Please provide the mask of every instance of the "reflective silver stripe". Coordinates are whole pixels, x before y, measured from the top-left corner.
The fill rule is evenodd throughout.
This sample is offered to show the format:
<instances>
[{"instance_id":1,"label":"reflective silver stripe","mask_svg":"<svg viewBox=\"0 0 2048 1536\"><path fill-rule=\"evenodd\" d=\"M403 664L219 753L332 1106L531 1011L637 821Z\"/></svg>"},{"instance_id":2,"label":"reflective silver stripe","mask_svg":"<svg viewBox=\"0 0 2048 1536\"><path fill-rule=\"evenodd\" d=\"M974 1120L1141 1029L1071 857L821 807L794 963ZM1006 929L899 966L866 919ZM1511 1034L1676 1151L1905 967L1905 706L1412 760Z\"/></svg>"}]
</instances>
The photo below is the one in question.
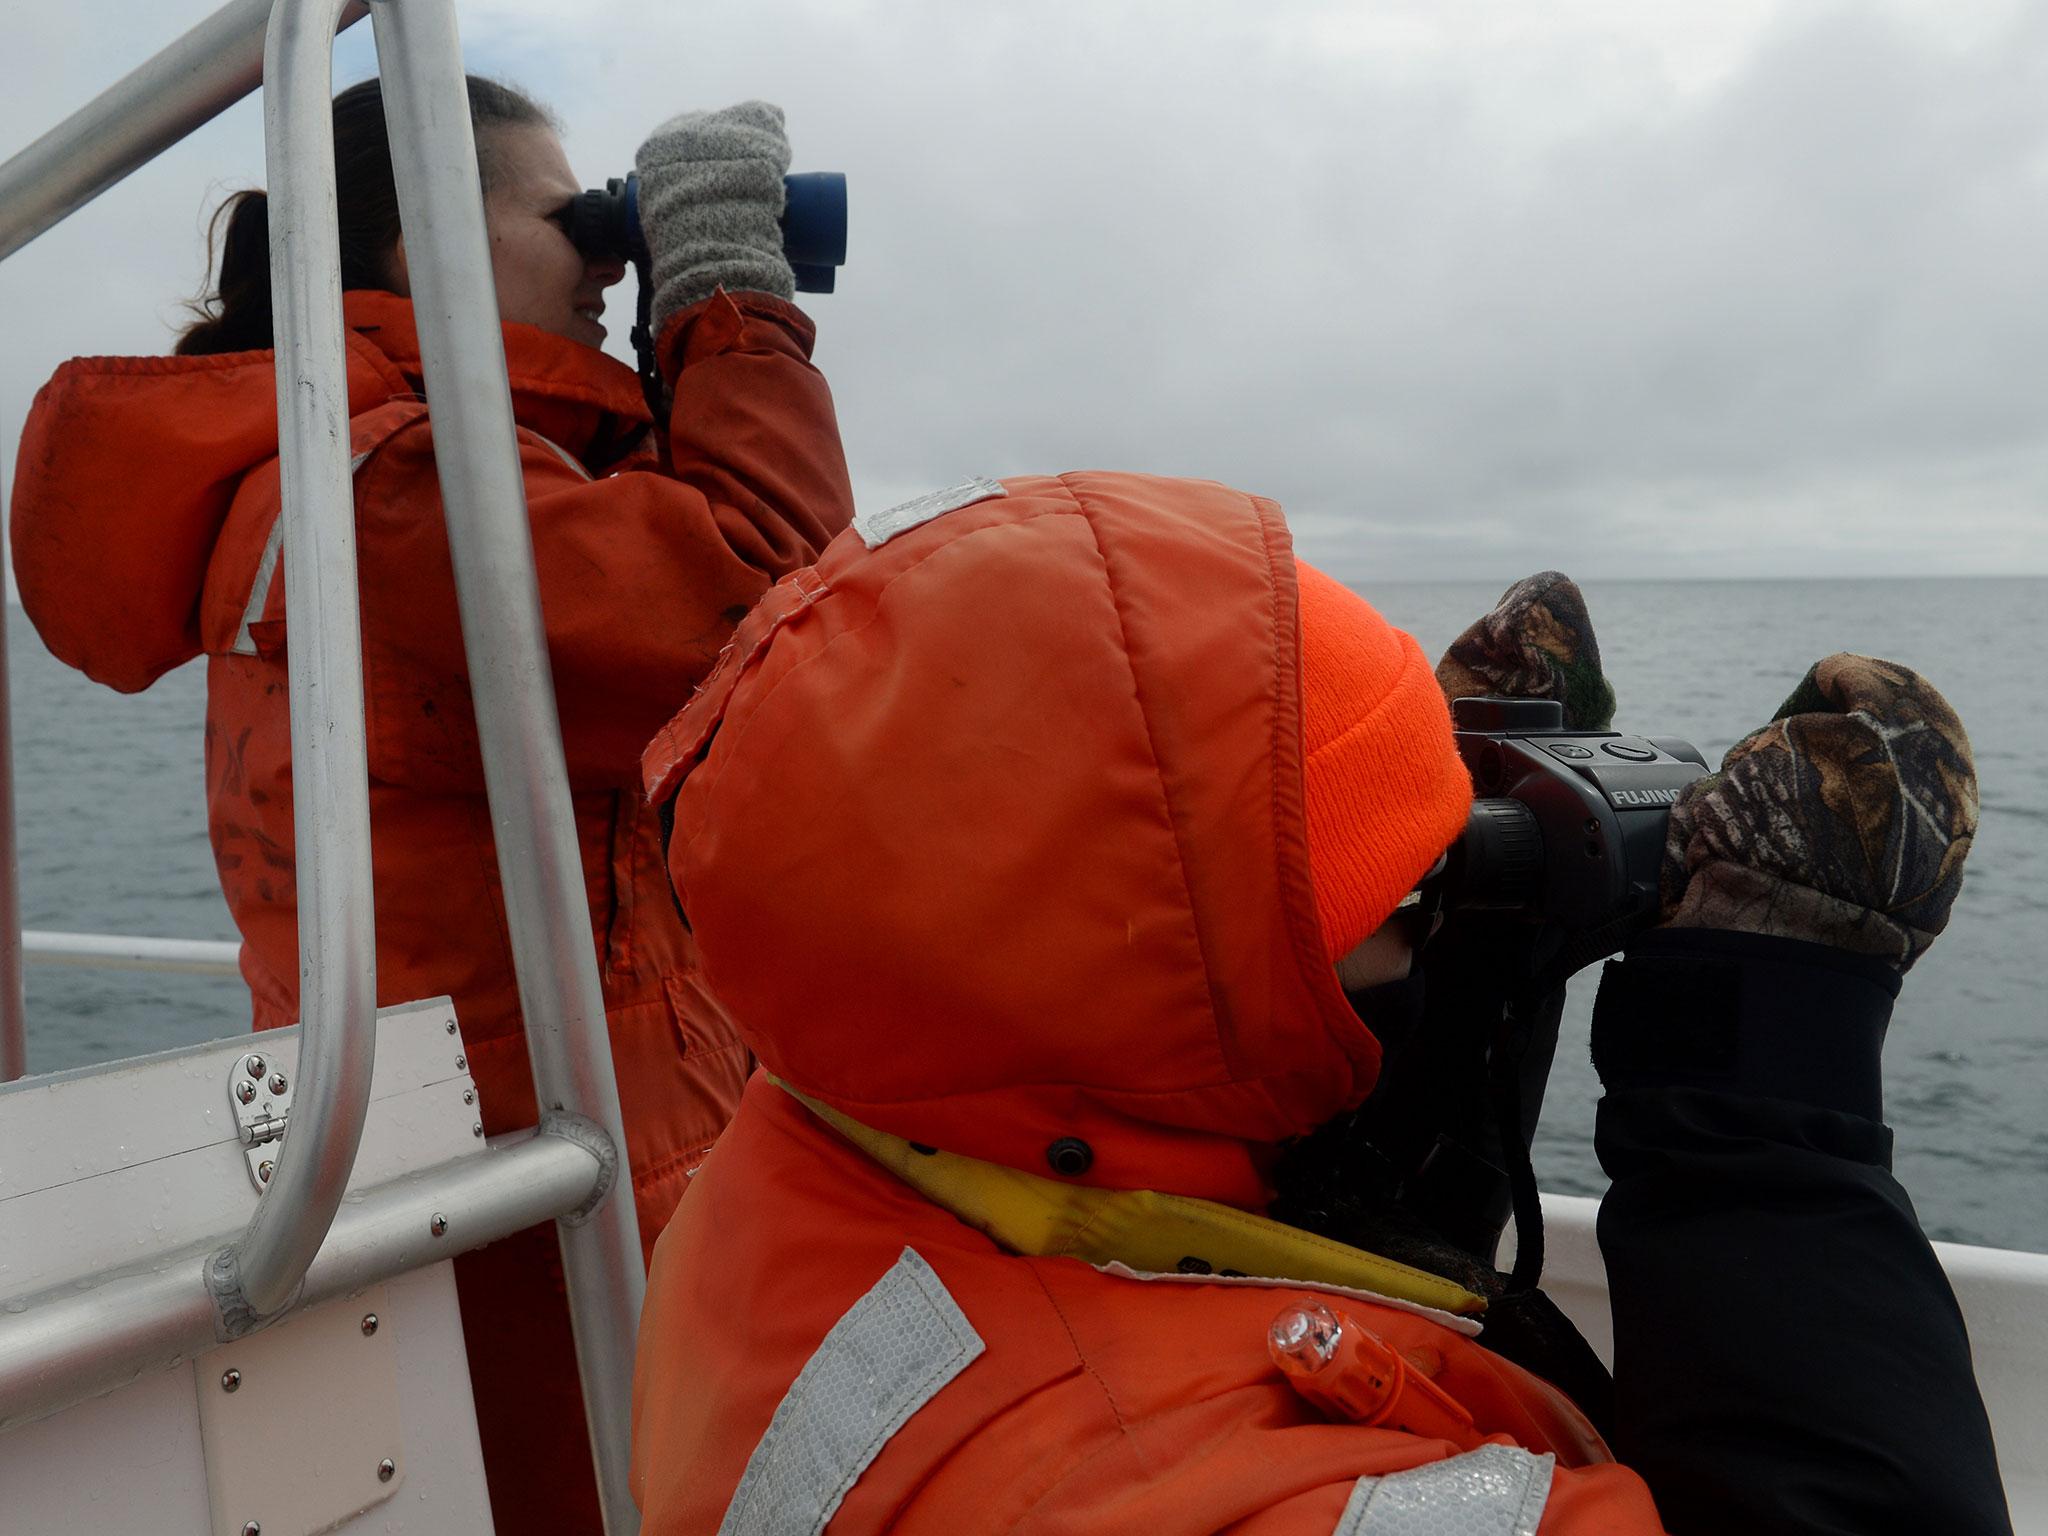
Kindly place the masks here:
<instances>
[{"instance_id":1,"label":"reflective silver stripe","mask_svg":"<svg viewBox=\"0 0 2048 1536\"><path fill-rule=\"evenodd\" d=\"M282 545L283 523L281 511L273 522L256 570L250 595L230 654L255 655L257 651L251 633L252 624L261 620L267 607ZM589 471L564 448L530 429L521 429L549 449L585 482L593 479ZM382 444L382 439L370 448L353 456L350 465L351 476L356 474Z\"/></svg>"},{"instance_id":2,"label":"reflective silver stripe","mask_svg":"<svg viewBox=\"0 0 2048 1536\"><path fill-rule=\"evenodd\" d=\"M1332 1536L1535 1536L1547 1499L1556 1460L1552 1455L1535 1455L1517 1446L1487 1445L1463 1454L1403 1472L1360 1479Z\"/></svg>"},{"instance_id":3,"label":"reflective silver stripe","mask_svg":"<svg viewBox=\"0 0 2048 1536\"><path fill-rule=\"evenodd\" d=\"M721 1536L818 1536L837 1511L844 1497L896 1430L984 1351L985 1346L931 1267L907 1246L896 1264L835 1323L787 1391L748 1462L719 1529Z\"/></svg>"},{"instance_id":4,"label":"reflective silver stripe","mask_svg":"<svg viewBox=\"0 0 2048 1536\"><path fill-rule=\"evenodd\" d=\"M853 526L869 550L875 549L897 536L944 514L989 499L1007 496L1006 488L998 482L982 477L974 477L960 484L875 513L859 513L853 520Z\"/></svg>"},{"instance_id":5,"label":"reflective silver stripe","mask_svg":"<svg viewBox=\"0 0 2048 1536\"><path fill-rule=\"evenodd\" d=\"M520 432L535 439L550 450L583 481L590 481L594 478L585 466L565 449L532 429L521 427Z\"/></svg>"},{"instance_id":6,"label":"reflective silver stripe","mask_svg":"<svg viewBox=\"0 0 2048 1536\"><path fill-rule=\"evenodd\" d=\"M251 591L230 654L257 655L251 632L251 626L262 619L267 606L282 546L283 519L281 504L269 531L253 580ZM355 474L374 452L374 448L352 456L350 467L351 475Z\"/></svg>"}]
</instances>

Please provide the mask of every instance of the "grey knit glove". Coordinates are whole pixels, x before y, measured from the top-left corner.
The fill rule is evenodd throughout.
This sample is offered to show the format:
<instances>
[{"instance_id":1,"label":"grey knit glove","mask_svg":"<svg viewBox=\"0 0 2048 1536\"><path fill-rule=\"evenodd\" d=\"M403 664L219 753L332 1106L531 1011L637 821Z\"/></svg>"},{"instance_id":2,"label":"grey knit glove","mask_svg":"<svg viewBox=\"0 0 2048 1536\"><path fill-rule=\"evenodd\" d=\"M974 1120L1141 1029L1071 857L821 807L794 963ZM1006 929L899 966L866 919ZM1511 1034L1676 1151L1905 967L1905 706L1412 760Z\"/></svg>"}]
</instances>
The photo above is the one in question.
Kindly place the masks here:
<instances>
[{"instance_id":1,"label":"grey knit glove","mask_svg":"<svg viewBox=\"0 0 2048 1536\"><path fill-rule=\"evenodd\" d=\"M795 288L780 229L790 155L780 107L753 100L720 110L686 112L669 120L651 134L636 153L641 226L652 256L652 325L657 337L671 316L722 287L790 298Z\"/></svg>"}]
</instances>

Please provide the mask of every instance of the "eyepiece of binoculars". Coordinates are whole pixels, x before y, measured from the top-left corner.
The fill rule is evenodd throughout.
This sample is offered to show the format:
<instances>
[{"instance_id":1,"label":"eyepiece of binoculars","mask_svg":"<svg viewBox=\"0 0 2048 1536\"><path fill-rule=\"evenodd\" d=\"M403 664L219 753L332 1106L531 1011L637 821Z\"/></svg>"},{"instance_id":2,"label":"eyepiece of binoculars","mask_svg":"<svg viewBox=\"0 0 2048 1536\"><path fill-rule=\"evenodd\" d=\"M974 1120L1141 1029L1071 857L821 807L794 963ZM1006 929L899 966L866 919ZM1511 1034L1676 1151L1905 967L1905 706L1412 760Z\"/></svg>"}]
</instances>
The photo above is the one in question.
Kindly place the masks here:
<instances>
[{"instance_id":1,"label":"eyepiece of binoculars","mask_svg":"<svg viewBox=\"0 0 2048 1536\"><path fill-rule=\"evenodd\" d=\"M836 171L785 175L785 207L781 222L784 255L790 263L798 292L830 293L835 289L836 268L844 264L847 239L847 199L845 175ZM615 257L643 265L651 258L639 220L638 178L636 173L609 180L604 188L584 191L569 206L567 232L577 248L590 258Z\"/></svg>"}]
</instances>

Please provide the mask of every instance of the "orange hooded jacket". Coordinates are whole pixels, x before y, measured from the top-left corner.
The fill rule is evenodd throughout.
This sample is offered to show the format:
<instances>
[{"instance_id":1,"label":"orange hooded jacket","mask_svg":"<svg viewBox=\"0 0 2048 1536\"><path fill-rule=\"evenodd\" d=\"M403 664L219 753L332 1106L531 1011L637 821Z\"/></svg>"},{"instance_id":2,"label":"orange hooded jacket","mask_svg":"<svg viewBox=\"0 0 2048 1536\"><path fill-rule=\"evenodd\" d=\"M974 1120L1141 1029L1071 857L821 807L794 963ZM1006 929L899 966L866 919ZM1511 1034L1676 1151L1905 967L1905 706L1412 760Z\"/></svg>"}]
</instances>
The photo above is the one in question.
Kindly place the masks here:
<instances>
[{"instance_id":1,"label":"orange hooded jacket","mask_svg":"<svg viewBox=\"0 0 2048 1536\"><path fill-rule=\"evenodd\" d=\"M764 1066L656 1253L636 1376L635 1479L649 1536L745 1528L770 1509L797 1528L853 1532L1322 1532L1382 1529L1370 1516L1430 1493L1483 1503L1475 1531L1658 1532L1650 1497L1560 1392L1474 1343L1469 1321L1352 1293L1342 1303L1473 1415L1483 1448L1327 1417L1285 1381L1266 1350L1276 1313L1317 1289L1285 1278L1155 1273L1008 1247L903 1180L796 1096L908 1144L899 1167L950 1164L954 1153L1066 1187L1152 1191L1210 1202L1215 1225L1256 1225L1276 1147L1362 1099L1376 1077L1380 1049L1341 993L1321 940L1305 842L1295 568L1277 507L1216 485L1093 474L1008 481L1006 493L929 518L865 519L742 621L732 651L645 758L650 796L675 804L669 865L715 986Z\"/></svg>"},{"instance_id":2,"label":"orange hooded jacket","mask_svg":"<svg viewBox=\"0 0 2048 1536\"><path fill-rule=\"evenodd\" d=\"M828 387L808 359L814 331L798 309L764 296L718 294L683 312L663 334L660 358L676 393L663 470L643 446L648 416L634 372L599 352L522 324L503 327L542 603L643 1237L650 1248L737 1100L750 1062L702 978L663 873L657 829L637 790L640 748L710 667L736 620L777 577L808 562L850 516L851 498ZM24 607L54 654L98 680L131 692L196 656L209 658L206 769L211 836L260 1029L296 1018L298 966L274 369L268 351L185 358L88 358L66 363L37 397L23 438L13 504L12 549ZM489 1132L536 1120L463 653L411 303L388 293L344 295L364 647L380 1005L451 993ZM464 1312L500 1530L581 1529L595 1512L561 1464L585 1443L565 1320L550 1277L551 1230L464 1260Z\"/></svg>"}]
</instances>

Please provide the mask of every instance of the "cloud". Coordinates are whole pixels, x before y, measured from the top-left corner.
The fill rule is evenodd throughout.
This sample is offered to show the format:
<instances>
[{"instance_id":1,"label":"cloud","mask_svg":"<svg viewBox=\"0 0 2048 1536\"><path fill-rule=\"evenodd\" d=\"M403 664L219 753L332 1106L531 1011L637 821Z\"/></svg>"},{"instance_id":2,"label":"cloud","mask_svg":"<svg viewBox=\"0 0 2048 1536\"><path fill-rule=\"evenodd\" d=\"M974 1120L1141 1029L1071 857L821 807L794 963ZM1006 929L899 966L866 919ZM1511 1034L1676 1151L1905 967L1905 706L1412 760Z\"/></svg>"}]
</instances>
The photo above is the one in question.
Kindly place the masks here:
<instances>
[{"instance_id":1,"label":"cloud","mask_svg":"<svg viewBox=\"0 0 2048 1536\"><path fill-rule=\"evenodd\" d=\"M1854 8L1801 3L1465 5L1040 0L997 8L760 0L671 7L480 0L461 15L472 64L526 84L565 117L572 162L592 181L624 171L643 132L672 109L762 94L787 106L800 168L845 168L853 185L852 254L837 294L813 302L862 502L884 504L966 475L1105 465L1218 477L1280 497L1312 557L1398 576L1508 577L1541 564L1602 576L2048 570L2048 322L2033 292L2048 261L2048 6L2002 3ZM11 441L34 383L71 350L160 350L178 297L198 286L201 195L210 183L260 179L260 122L246 104L0 270L12 346L0 366L0 429ZM0 147L15 144L126 65L85 44L85 21L48 7L31 19L53 63L0 111ZM344 45L343 80L368 69L367 27Z\"/></svg>"}]
</instances>

